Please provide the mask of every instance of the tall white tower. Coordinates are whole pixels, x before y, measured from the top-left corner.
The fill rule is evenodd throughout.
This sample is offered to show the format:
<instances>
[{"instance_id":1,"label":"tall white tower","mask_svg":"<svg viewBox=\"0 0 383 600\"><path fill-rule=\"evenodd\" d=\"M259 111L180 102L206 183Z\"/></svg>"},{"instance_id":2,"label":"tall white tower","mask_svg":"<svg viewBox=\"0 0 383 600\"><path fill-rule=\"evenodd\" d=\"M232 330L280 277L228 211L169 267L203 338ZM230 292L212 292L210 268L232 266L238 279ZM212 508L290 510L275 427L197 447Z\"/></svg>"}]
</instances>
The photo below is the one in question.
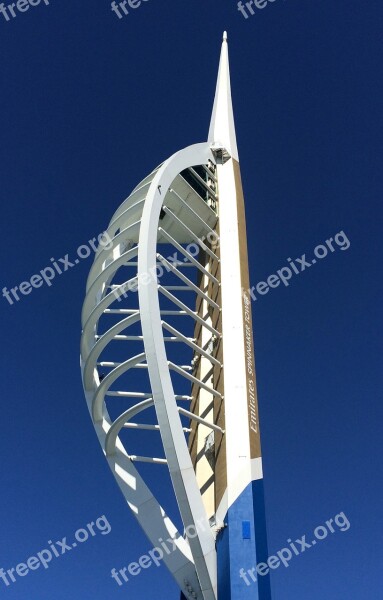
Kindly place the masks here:
<instances>
[{"instance_id":1,"label":"tall white tower","mask_svg":"<svg viewBox=\"0 0 383 600\"><path fill-rule=\"evenodd\" d=\"M271 599L268 575L246 585L239 572L267 559L261 452L255 373L244 205L231 97L227 37L224 33L214 106L207 142L185 148L166 160L145 178L115 212L107 229L112 244L98 248L88 279L82 315L81 364L85 393L92 420L109 465L130 508L180 587L183 597L208 600ZM144 480L157 477L160 469L168 469L183 526L177 529ZM172 537L175 548L168 554L160 544ZM134 454L134 444L148 447L145 454ZM153 456L153 448L161 449L161 457Z\"/></svg>"}]
</instances>

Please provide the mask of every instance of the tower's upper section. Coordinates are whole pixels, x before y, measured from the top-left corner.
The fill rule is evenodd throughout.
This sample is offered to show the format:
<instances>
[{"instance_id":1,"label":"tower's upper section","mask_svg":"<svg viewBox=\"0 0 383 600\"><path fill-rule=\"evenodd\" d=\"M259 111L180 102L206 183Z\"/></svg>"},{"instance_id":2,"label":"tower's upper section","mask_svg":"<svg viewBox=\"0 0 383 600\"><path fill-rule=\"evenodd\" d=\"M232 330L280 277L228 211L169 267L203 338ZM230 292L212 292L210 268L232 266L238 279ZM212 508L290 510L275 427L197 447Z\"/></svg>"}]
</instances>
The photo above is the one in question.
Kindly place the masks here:
<instances>
[{"instance_id":1,"label":"tower's upper section","mask_svg":"<svg viewBox=\"0 0 383 600\"><path fill-rule=\"evenodd\" d=\"M238 153L233 112L231 93L230 75L227 38L227 33L224 31L220 60L215 97L208 138L209 142L214 143L218 143L225 147L233 158L238 160Z\"/></svg>"}]
</instances>

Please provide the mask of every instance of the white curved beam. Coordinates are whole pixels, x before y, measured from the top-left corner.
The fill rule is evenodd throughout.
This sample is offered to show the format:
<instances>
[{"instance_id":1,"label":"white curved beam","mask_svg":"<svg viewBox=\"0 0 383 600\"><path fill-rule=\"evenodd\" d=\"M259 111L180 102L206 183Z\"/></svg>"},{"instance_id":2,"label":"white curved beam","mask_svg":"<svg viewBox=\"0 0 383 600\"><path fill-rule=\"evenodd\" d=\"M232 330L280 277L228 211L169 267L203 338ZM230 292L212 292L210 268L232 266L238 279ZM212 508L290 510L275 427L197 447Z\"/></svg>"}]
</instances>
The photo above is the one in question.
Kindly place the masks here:
<instances>
[{"instance_id":1,"label":"white curved beam","mask_svg":"<svg viewBox=\"0 0 383 600\"><path fill-rule=\"evenodd\" d=\"M138 311L135 313L124 319L113 326L101 336L88 354L84 353L83 357L84 363L84 379L86 390L91 387L93 380L93 372L97 365L97 361L101 353L117 334L134 324L140 320L140 316Z\"/></svg>"},{"instance_id":2,"label":"white curved beam","mask_svg":"<svg viewBox=\"0 0 383 600\"><path fill-rule=\"evenodd\" d=\"M109 456L116 452L116 444L118 436L121 430L128 421L132 418L141 412L154 405L154 400L150 398L145 400L124 412L115 420L113 424L110 428L106 437L105 443L105 447L106 455Z\"/></svg>"},{"instance_id":3,"label":"white curved beam","mask_svg":"<svg viewBox=\"0 0 383 600\"><path fill-rule=\"evenodd\" d=\"M106 458L126 501L151 543L153 547L160 546L159 540L173 539L173 550L170 555L164 552L163 561L176 580L181 589L185 589L185 580L189 581L194 589L201 595L201 591L188 541L184 539L150 490L129 458L121 442L117 439L115 454ZM106 409L102 422L94 423L95 428L101 447L105 448L107 434L111 426L111 422ZM92 394L86 393L89 411L91 409Z\"/></svg>"},{"instance_id":4,"label":"white curved beam","mask_svg":"<svg viewBox=\"0 0 383 600\"><path fill-rule=\"evenodd\" d=\"M216 600L216 561L215 540L208 521L186 442L171 380L163 337L159 301L156 280L150 279L147 285L139 286L139 299L145 348L155 406L171 477L184 525L197 527L198 535L189 541L199 579L205 600ZM161 208L167 191L171 188L173 181L180 172L193 165L204 164L214 160L208 142L189 147L172 156L157 172L150 187L144 207L140 231L138 261L138 279L154 271L157 260L157 232Z\"/></svg>"},{"instance_id":5,"label":"white curved beam","mask_svg":"<svg viewBox=\"0 0 383 600\"><path fill-rule=\"evenodd\" d=\"M180 367L167 359L165 348L166 337L163 332L161 314L183 314L209 329L211 334L220 336L219 332L206 324L197 313L191 310L159 310L159 291L169 293L166 289L159 289L156 279L147 277L147 273L155 273L157 264L156 242L161 234L188 258L178 240L158 226L161 208L168 191L167 212L175 222L181 223L181 231L186 231L186 238L194 239L204 251L213 254L199 238L204 233L212 232L210 225L216 222L216 216L201 199L201 208L204 219L188 205L176 190L181 191L185 198L196 197L196 191L178 174L194 165L202 165L215 161L208 144L204 143L186 149L176 154L149 175L122 204L112 217L107 233L112 240L110 245L98 249L87 282L87 293L82 313L83 332L81 344L83 379L88 405L96 431L110 466L127 501L154 546L170 532L178 549L164 560L186 596L192 592L206 600L216 600L216 560L215 541L201 497L185 438L185 429L181 424L180 413L188 417L193 414L177 406L177 400L187 398L173 391L170 373L170 368L184 375L191 367ZM154 461L167 463L185 529L193 526L197 534L183 540L133 466L134 455L128 454L119 438L119 432L134 415L151 406L154 402L166 459ZM150 397L126 410L112 423L105 404L105 395L119 395L128 399L149 396L140 392L110 392L110 387L123 375L131 369L145 366L148 370L152 391ZM105 363L111 370L101 381L98 374L98 358L114 339L121 339L119 333L141 320L143 336L133 336L136 341L143 340L144 351L121 362L111 361ZM128 289L137 288L140 309L110 308L115 301L125 296ZM137 274L121 284L111 285L114 275L126 264L138 268ZM209 357L205 351L197 346L193 340L163 321L163 327L176 334L174 339ZM121 320L99 336L97 334L98 322L104 313L120 316ZM175 273L189 289L201 296L202 291L177 269ZM191 216L191 227L201 233L196 234L176 216L186 207ZM190 260L190 266L196 267L215 284L220 283L202 269L197 260ZM190 375L188 379L214 394L214 390ZM206 421L196 415L196 422L206 425ZM218 304L210 300L211 307L219 310ZM139 244L126 250L126 243ZM210 429L222 432L222 429L213 425ZM217 366L222 366L214 358L210 357ZM154 460L144 457L136 457L141 460ZM173 290L181 286L168 286ZM185 239L185 233L179 239Z\"/></svg>"},{"instance_id":6,"label":"white curved beam","mask_svg":"<svg viewBox=\"0 0 383 600\"><path fill-rule=\"evenodd\" d=\"M101 421L103 417L103 405L106 392L110 387L121 375L126 373L136 365L142 363L145 359L145 353L141 353L125 361L113 370L103 379L98 387L93 399L92 410L92 415L95 422Z\"/></svg>"}]
</instances>

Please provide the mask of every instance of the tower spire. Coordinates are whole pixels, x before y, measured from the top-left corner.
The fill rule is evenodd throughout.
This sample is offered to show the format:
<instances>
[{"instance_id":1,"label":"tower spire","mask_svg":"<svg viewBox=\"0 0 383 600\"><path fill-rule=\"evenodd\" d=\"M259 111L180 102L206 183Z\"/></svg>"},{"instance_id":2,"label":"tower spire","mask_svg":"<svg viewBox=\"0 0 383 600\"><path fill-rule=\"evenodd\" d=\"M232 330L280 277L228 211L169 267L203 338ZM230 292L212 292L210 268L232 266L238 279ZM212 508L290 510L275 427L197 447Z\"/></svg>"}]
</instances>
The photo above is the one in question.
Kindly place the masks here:
<instances>
[{"instance_id":1,"label":"tower spire","mask_svg":"<svg viewBox=\"0 0 383 600\"><path fill-rule=\"evenodd\" d=\"M227 33L225 30L223 37L220 60L214 103L209 132L208 141L212 143L219 143L225 147L233 158L238 161L238 153L233 112L231 93L230 75L227 38Z\"/></svg>"}]
</instances>

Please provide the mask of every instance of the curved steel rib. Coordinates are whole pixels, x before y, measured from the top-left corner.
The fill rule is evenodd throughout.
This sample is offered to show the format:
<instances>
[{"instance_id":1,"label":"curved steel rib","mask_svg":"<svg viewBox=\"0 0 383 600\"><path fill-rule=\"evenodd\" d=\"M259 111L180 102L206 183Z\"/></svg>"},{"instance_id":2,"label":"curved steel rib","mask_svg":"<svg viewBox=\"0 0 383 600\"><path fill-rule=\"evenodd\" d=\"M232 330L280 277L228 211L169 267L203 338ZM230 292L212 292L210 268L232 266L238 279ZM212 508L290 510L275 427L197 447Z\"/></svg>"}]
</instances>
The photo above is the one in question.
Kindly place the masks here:
<instances>
[{"instance_id":1,"label":"curved steel rib","mask_svg":"<svg viewBox=\"0 0 383 600\"><path fill-rule=\"evenodd\" d=\"M211 320L178 296L191 291L207 309L221 310L201 284L219 286L219 279L209 271L199 258L189 252L185 244L193 244L210 260L220 261L205 238L216 229L217 216L213 208L215 197L206 167L214 168L214 157L207 142L181 150L163 163L138 185L115 213L107 230L112 243L98 249L88 279L82 317L81 361L84 389L93 423L106 458L130 507L154 546L169 537L175 540L175 550L169 555L164 553L164 561L186 597L216 600L216 561L215 538L201 494L185 433L192 431L183 425L181 418L190 418L197 426L205 426L211 431L225 432L209 419L178 406L178 401L191 401L193 396L175 391L172 377L179 376L194 390L194 402L201 392L212 399L223 396L213 387L211 377L198 375L195 362L203 361L213 368L223 367L204 342L219 338L221 334ZM186 535L179 533L147 486L134 465L134 461L167 464ZM133 428L160 431L165 459L136 456L127 451L119 435ZM150 391L112 389L120 380L126 388L126 376L136 369L146 369L150 382ZM169 359L168 342L176 342L194 356L190 364L180 365ZM135 398L142 400L127 408L115 420L110 417L107 404L111 396L130 401ZM196 338L169 322L172 318L191 321L193 327L206 333ZM182 258L181 264L175 264L158 252L158 243L171 245ZM157 424L131 423L131 419L154 406ZM125 342L123 360L103 360L104 355L120 341ZM159 284L157 276L160 267L173 277L172 285ZM123 269L130 274L123 282L114 282ZM125 309L121 302L134 297L135 305ZM207 178L197 172L197 165L206 170ZM197 284L192 279L194 271L201 280ZM101 367L111 369L107 374L100 372ZM111 317L117 317L117 322L111 325ZM163 309L161 298L168 304Z\"/></svg>"}]
</instances>

